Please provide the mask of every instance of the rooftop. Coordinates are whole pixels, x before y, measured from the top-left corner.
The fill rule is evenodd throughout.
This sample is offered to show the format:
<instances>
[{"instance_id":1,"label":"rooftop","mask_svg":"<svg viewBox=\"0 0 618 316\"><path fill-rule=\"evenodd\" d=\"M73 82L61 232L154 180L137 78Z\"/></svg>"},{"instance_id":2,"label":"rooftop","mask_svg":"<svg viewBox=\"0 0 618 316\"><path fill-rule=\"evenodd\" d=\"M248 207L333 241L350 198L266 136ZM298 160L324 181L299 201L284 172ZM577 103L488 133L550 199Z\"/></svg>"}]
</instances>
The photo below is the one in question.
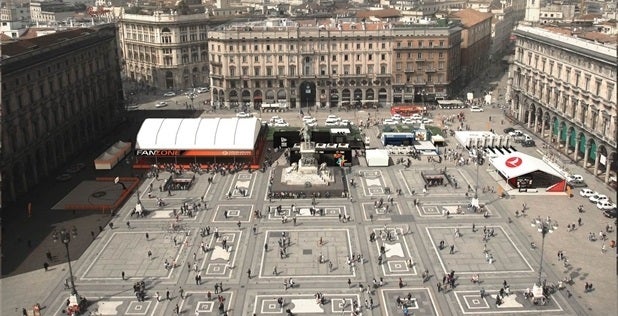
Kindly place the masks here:
<instances>
[{"instance_id":1,"label":"rooftop","mask_svg":"<svg viewBox=\"0 0 618 316\"><path fill-rule=\"evenodd\" d=\"M52 46L67 40L75 38L95 32L96 30L89 28L79 28L70 30L62 31L43 36L21 39L2 45L2 59L7 58L29 52L35 50Z\"/></svg>"},{"instance_id":2,"label":"rooftop","mask_svg":"<svg viewBox=\"0 0 618 316\"><path fill-rule=\"evenodd\" d=\"M451 16L460 19L464 27L470 27L479 23L485 20L490 19L494 16L492 13L479 12L479 11L471 9L462 9L464 10L457 11L451 14Z\"/></svg>"}]
</instances>

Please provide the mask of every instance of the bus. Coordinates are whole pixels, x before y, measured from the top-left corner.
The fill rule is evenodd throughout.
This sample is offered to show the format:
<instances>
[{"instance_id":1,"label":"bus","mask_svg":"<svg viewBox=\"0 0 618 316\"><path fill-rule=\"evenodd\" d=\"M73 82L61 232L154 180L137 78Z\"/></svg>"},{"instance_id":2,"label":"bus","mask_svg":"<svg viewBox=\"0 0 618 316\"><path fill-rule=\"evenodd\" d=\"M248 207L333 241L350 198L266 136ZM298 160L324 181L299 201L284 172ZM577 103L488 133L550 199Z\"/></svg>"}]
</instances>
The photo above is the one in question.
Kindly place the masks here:
<instances>
[{"instance_id":1,"label":"bus","mask_svg":"<svg viewBox=\"0 0 618 316\"><path fill-rule=\"evenodd\" d=\"M392 116L393 115L398 114L402 116L403 117L410 117L414 114L422 114L424 110L424 106L412 105L399 105L395 106L392 106L390 110Z\"/></svg>"}]
</instances>

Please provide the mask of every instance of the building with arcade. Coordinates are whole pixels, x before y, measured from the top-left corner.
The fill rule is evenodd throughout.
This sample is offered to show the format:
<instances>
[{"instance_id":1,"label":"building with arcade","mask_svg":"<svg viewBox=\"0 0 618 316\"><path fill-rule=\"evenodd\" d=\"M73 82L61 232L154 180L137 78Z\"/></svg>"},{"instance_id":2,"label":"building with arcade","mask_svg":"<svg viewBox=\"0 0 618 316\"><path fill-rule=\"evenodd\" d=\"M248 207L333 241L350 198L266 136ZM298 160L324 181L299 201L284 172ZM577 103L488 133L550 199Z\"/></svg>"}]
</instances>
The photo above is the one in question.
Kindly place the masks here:
<instances>
[{"instance_id":1,"label":"building with arcade","mask_svg":"<svg viewBox=\"0 0 618 316\"><path fill-rule=\"evenodd\" d=\"M135 153L136 159L134 168L149 168L155 165L173 164L188 170L193 165L198 165L203 169L207 169L214 165L240 166L244 168L256 169L260 167L260 160L266 137L267 127L261 124L257 118L187 118L183 119L171 118L151 118L144 121L136 137Z\"/></svg>"},{"instance_id":2,"label":"building with arcade","mask_svg":"<svg viewBox=\"0 0 618 316\"><path fill-rule=\"evenodd\" d=\"M507 114L536 133L554 149L562 152L607 183L616 181L616 147L617 105L616 82L618 68L616 38L596 31L589 32L555 27L538 27L519 25L513 33L517 36L515 55L509 74L510 83L507 98L512 100Z\"/></svg>"}]
</instances>

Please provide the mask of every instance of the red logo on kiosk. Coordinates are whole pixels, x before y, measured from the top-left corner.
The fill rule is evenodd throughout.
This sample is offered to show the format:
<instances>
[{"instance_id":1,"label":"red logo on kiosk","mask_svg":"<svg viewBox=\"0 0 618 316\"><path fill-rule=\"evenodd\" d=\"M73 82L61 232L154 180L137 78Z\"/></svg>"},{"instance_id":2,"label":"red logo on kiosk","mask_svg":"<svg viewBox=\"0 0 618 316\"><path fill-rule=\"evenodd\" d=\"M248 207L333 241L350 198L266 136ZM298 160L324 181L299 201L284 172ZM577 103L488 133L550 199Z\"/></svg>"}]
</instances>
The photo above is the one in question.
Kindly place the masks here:
<instances>
[{"instance_id":1,"label":"red logo on kiosk","mask_svg":"<svg viewBox=\"0 0 618 316\"><path fill-rule=\"evenodd\" d=\"M511 157L506 160L505 163L506 166L511 168L515 168L521 165L523 161L520 157Z\"/></svg>"}]
</instances>

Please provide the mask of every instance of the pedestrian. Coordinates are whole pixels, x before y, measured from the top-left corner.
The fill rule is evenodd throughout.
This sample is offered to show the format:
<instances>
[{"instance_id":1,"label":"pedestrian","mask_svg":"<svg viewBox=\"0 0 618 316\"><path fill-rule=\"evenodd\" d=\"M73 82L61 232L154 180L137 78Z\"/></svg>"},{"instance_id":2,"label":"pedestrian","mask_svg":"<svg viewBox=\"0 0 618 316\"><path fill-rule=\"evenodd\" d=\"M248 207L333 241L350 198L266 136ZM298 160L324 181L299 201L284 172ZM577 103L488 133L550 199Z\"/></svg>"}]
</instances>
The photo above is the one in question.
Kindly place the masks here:
<instances>
[{"instance_id":1,"label":"pedestrian","mask_svg":"<svg viewBox=\"0 0 618 316\"><path fill-rule=\"evenodd\" d=\"M123 271L121 272L122 280L125 280L125 272Z\"/></svg>"},{"instance_id":2,"label":"pedestrian","mask_svg":"<svg viewBox=\"0 0 618 316\"><path fill-rule=\"evenodd\" d=\"M579 217L578 222L578 226L582 226L582 221L581 217Z\"/></svg>"},{"instance_id":3,"label":"pedestrian","mask_svg":"<svg viewBox=\"0 0 618 316\"><path fill-rule=\"evenodd\" d=\"M26 308L22 308L22 315L24 316L28 316L28 312L27 312Z\"/></svg>"},{"instance_id":4,"label":"pedestrian","mask_svg":"<svg viewBox=\"0 0 618 316\"><path fill-rule=\"evenodd\" d=\"M181 299L184 299L184 290L181 286L179 289L179 294Z\"/></svg>"},{"instance_id":5,"label":"pedestrian","mask_svg":"<svg viewBox=\"0 0 618 316\"><path fill-rule=\"evenodd\" d=\"M241 228L241 224L240 219L237 223L238 228Z\"/></svg>"},{"instance_id":6,"label":"pedestrian","mask_svg":"<svg viewBox=\"0 0 618 316\"><path fill-rule=\"evenodd\" d=\"M166 298L167 300L171 300L170 291L168 290L166 290Z\"/></svg>"},{"instance_id":7,"label":"pedestrian","mask_svg":"<svg viewBox=\"0 0 618 316\"><path fill-rule=\"evenodd\" d=\"M129 228L131 228L130 223L130 221L128 221L126 222L127 228L131 229Z\"/></svg>"},{"instance_id":8,"label":"pedestrian","mask_svg":"<svg viewBox=\"0 0 618 316\"><path fill-rule=\"evenodd\" d=\"M606 251L606 248L605 243L603 243L601 249L601 251L604 255Z\"/></svg>"},{"instance_id":9,"label":"pedestrian","mask_svg":"<svg viewBox=\"0 0 618 316\"><path fill-rule=\"evenodd\" d=\"M179 314L179 310L180 312L179 307L179 306L177 303L175 306L175 313L178 314Z\"/></svg>"},{"instance_id":10,"label":"pedestrian","mask_svg":"<svg viewBox=\"0 0 618 316\"><path fill-rule=\"evenodd\" d=\"M272 274L274 275L278 275L277 267L275 266L274 265Z\"/></svg>"},{"instance_id":11,"label":"pedestrian","mask_svg":"<svg viewBox=\"0 0 618 316\"><path fill-rule=\"evenodd\" d=\"M49 265L47 262L44 262L43 266L45 271L48 271Z\"/></svg>"},{"instance_id":12,"label":"pedestrian","mask_svg":"<svg viewBox=\"0 0 618 316\"><path fill-rule=\"evenodd\" d=\"M351 286L351 279L349 278L347 282L348 284L349 289Z\"/></svg>"},{"instance_id":13,"label":"pedestrian","mask_svg":"<svg viewBox=\"0 0 618 316\"><path fill-rule=\"evenodd\" d=\"M91 233L91 236L93 240L95 239L95 235L94 231L89 232Z\"/></svg>"},{"instance_id":14,"label":"pedestrian","mask_svg":"<svg viewBox=\"0 0 618 316\"><path fill-rule=\"evenodd\" d=\"M148 250L147 254L149 259L152 260L152 251L150 250Z\"/></svg>"},{"instance_id":15,"label":"pedestrian","mask_svg":"<svg viewBox=\"0 0 618 316\"><path fill-rule=\"evenodd\" d=\"M158 303L159 301L160 303L160 296L159 292L157 292L155 293L155 297Z\"/></svg>"},{"instance_id":16,"label":"pedestrian","mask_svg":"<svg viewBox=\"0 0 618 316\"><path fill-rule=\"evenodd\" d=\"M248 269L247 271L247 275L250 280L251 278L251 269Z\"/></svg>"},{"instance_id":17,"label":"pedestrian","mask_svg":"<svg viewBox=\"0 0 618 316\"><path fill-rule=\"evenodd\" d=\"M146 240L149 241L149 233L145 233Z\"/></svg>"},{"instance_id":18,"label":"pedestrian","mask_svg":"<svg viewBox=\"0 0 618 316\"><path fill-rule=\"evenodd\" d=\"M449 254L450 252L450 254L454 254L454 245L451 245L450 248Z\"/></svg>"}]
</instances>

